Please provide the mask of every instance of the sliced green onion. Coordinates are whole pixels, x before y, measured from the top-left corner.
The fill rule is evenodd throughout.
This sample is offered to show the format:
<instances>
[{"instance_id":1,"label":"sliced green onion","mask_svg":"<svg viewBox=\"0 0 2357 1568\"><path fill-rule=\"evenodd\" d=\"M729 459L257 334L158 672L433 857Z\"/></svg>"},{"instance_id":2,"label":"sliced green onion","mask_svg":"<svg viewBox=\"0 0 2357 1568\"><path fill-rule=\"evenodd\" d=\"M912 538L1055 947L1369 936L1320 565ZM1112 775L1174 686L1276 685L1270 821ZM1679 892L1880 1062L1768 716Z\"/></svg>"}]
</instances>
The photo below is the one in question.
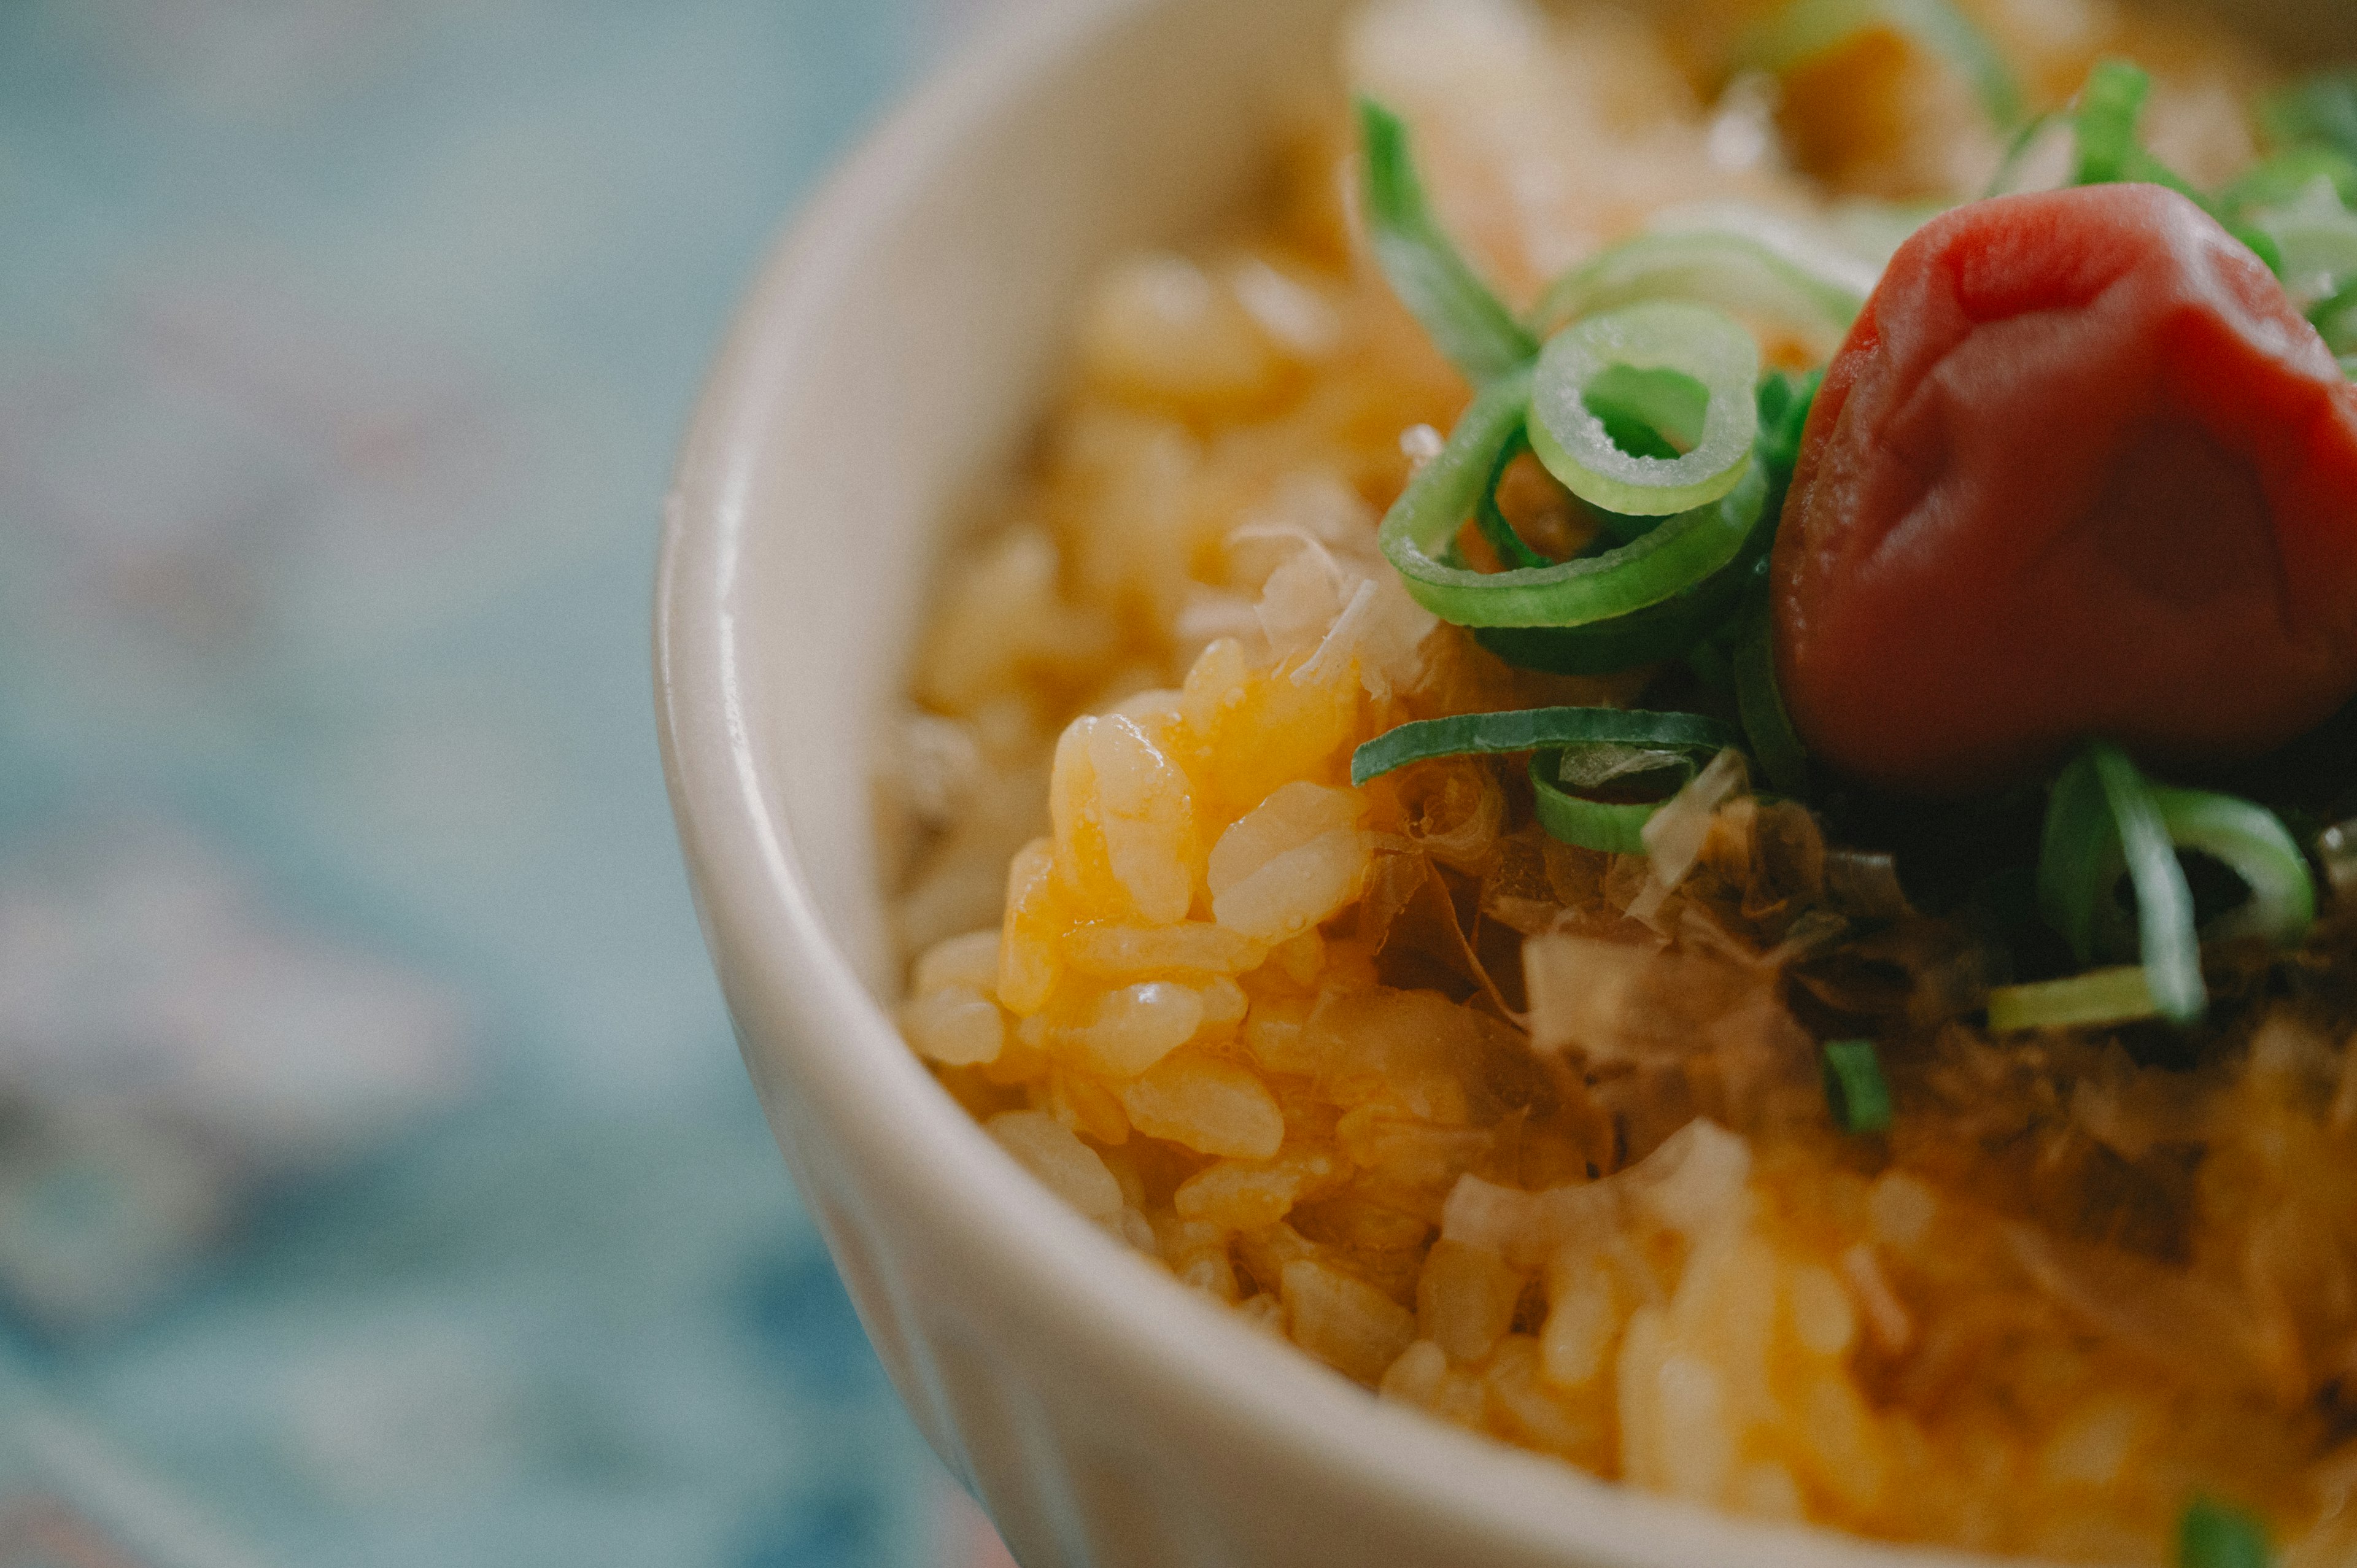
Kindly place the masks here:
<instances>
[{"instance_id":1,"label":"sliced green onion","mask_svg":"<svg viewBox=\"0 0 2357 1568\"><path fill-rule=\"evenodd\" d=\"M2266 1527L2255 1515L2206 1498L2198 1498L2184 1511L2179 1530L2178 1568L2267 1568L2270 1557Z\"/></svg>"},{"instance_id":2,"label":"sliced green onion","mask_svg":"<svg viewBox=\"0 0 2357 1568\"><path fill-rule=\"evenodd\" d=\"M2132 965L2097 969L2065 979L1994 988L1987 994L1987 1016L1991 1033L2103 1026L2155 1017L2160 1013L2142 966Z\"/></svg>"},{"instance_id":3,"label":"sliced green onion","mask_svg":"<svg viewBox=\"0 0 2357 1568\"><path fill-rule=\"evenodd\" d=\"M1991 39L1949 0L1796 0L1752 38L1740 52L1748 63L1780 73L1838 48L1861 32L1880 26L1907 38L1944 59L1972 84L1988 117L2000 126L2010 126L2022 116L2023 93L2017 77Z\"/></svg>"},{"instance_id":4,"label":"sliced green onion","mask_svg":"<svg viewBox=\"0 0 2357 1568\"><path fill-rule=\"evenodd\" d=\"M2111 59L2097 62L2083 89L2073 116L2077 150L2075 184L2083 186L2122 182L2153 183L2173 190L2200 205L2279 276L2297 275L2305 269L2287 262L2284 235L2269 224L2246 220L2227 203L2204 194L2147 151L2136 138L2136 128L2150 85L2149 73L2128 60ZM2304 243L2311 236L2301 230Z\"/></svg>"},{"instance_id":5,"label":"sliced green onion","mask_svg":"<svg viewBox=\"0 0 2357 1568\"><path fill-rule=\"evenodd\" d=\"M1633 515L1665 516L1706 506L1727 494L1749 469L1758 424L1759 348L1753 337L1726 316L1704 306L1653 301L1585 318L1549 339L1540 353L1532 390L1528 438L1543 463L1575 493L1595 505ZM1662 434L1691 436L1687 450L1673 458L1631 455L1610 438L1610 415L1641 420ZM1688 430L1665 430L1663 423L1698 413ZM1679 406L1699 401L1698 411Z\"/></svg>"},{"instance_id":6,"label":"sliced green onion","mask_svg":"<svg viewBox=\"0 0 2357 1568\"><path fill-rule=\"evenodd\" d=\"M1617 617L1574 627L1484 627L1474 629L1476 642L1504 661L1521 668L1570 675L1607 675L1684 655L1723 625L1756 576L1773 531L1764 507L1753 538L1731 562L1660 603Z\"/></svg>"},{"instance_id":7,"label":"sliced green onion","mask_svg":"<svg viewBox=\"0 0 2357 1568\"><path fill-rule=\"evenodd\" d=\"M1762 317L1821 340L1835 340L1855 320L1876 281L1876 269L1829 246L1813 243L1792 227L1740 211L1716 209L1700 220L1713 226L1645 233L1610 247L1565 274L1548 288L1529 319L1543 337L1590 315L1647 301L1679 300Z\"/></svg>"},{"instance_id":8,"label":"sliced green onion","mask_svg":"<svg viewBox=\"0 0 2357 1568\"><path fill-rule=\"evenodd\" d=\"M1700 651L1703 639L1721 630L1747 591L1759 582L1813 396L1822 379L1822 371L1797 377L1773 371L1761 379L1757 395L1760 421L1755 457L1767 480L1759 517L1745 545L1727 564L1656 605L1606 620L1571 628L1481 628L1474 633L1480 645L1510 664L1557 673L1589 675L1609 673ZM1726 656L1719 655L1711 667L1715 672ZM1732 670L1725 673L1725 683L1732 686ZM1607 514L1608 528L1618 514Z\"/></svg>"},{"instance_id":9,"label":"sliced green onion","mask_svg":"<svg viewBox=\"0 0 2357 1568\"><path fill-rule=\"evenodd\" d=\"M1892 1107L1889 1089L1882 1073L1876 1046L1868 1039L1827 1042L1823 1047L1823 1069L1826 1095L1838 1124L1853 1135L1888 1132L1892 1122Z\"/></svg>"},{"instance_id":10,"label":"sliced green onion","mask_svg":"<svg viewBox=\"0 0 2357 1568\"><path fill-rule=\"evenodd\" d=\"M2298 283L2322 278L2326 291L2357 273L2357 218L2343 202L2330 180L2320 176L2291 200L2266 209L2251 211L2234 229L2238 236L2247 239L2246 231L2261 234L2276 247L2274 264L2280 274Z\"/></svg>"},{"instance_id":11,"label":"sliced green onion","mask_svg":"<svg viewBox=\"0 0 2357 1568\"><path fill-rule=\"evenodd\" d=\"M1780 485L1789 482L1799 456L1807 421L1825 374L1822 367L1798 376L1772 371L1760 381L1757 395L1760 421L1759 456Z\"/></svg>"},{"instance_id":12,"label":"sliced green onion","mask_svg":"<svg viewBox=\"0 0 2357 1568\"><path fill-rule=\"evenodd\" d=\"M1809 789L1807 752L1792 724L1776 675L1772 639L1772 619L1764 602L1759 606L1734 653L1733 668L1739 714L1753 751L1770 782L1786 796L1803 797Z\"/></svg>"},{"instance_id":13,"label":"sliced green onion","mask_svg":"<svg viewBox=\"0 0 2357 1568\"><path fill-rule=\"evenodd\" d=\"M2357 162L2347 153L2327 145L2307 145L2289 147L2259 162L2235 179L2217 199L2222 209L2236 213L2280 205L2297 199L2320 179L2328 182L2343 203L2357 202Z\"/></svg>"},{"instance_id":14,"label":"sliced green onion","mask_svg":"<svg viewBox=\"0 0 2357 1568\"><path fill-rule=\"evenodd\" d=\"M1642 831L1657 811L1695 777L1699 770L1691 754L1650 752L1665 760L1643 771L1674 774L1656 800L1635 802L1598 800L1562 788L1566 774L1574 770L1577 751L1536 752L1529 765L1535 816L1544 830L1561 842L1611 854L1641 854L1648 853Z\"/></svg>"},{"instance_id":15,"label":"sliced green onion","mask_svg":"<svg viewBox=\"0 0 2357 1568\"><path fill-rule=\"evenodd\" d=\"M1510 438L1496 460L1477 508L1476 520L1481 534L1507 569L1540 568L1552 564L1548 558L1524 542L1498 505L1497 491L1513 460L1528 448L1526 435L1519 432Z\"/></svg>"},{"instance_id":16,"label":"sliced green onion","mask_svg":"<svg viewBox=\"0 0 2357 1568\"><path fill-rule=\"evenodd\" d=\"M2081 755L2063 768L2052 784L2043 824L2038 867L2039 905L2043 918L2063 939L2082 965L2095 961L2094 938L2098 901L2109 898L2120 867L2113 828L2102 788L2086 756Z\"/></svg>"},{"instance_id":17,"label":"sliced green onion","mask_svg":"<svg viewBox=\"0 0 2357 1568\"><path fill-rule=\"evenodd\" d=\"M1352 757L1351 779L1356 787L1412 763L1452 756L1512 754L1599 745L1709 757L1739 742L1727 726L1705 715L1595 707L1558 707L1465 714L1404 724L1358 747Z\"/></svg>"},{"instance_id":18,"label":"sliced green onion","mask_svg":"<svg viewBox=\"0 0 2357 1568\"><path fill-rule=\"evenodd\" d=\"M2050 799L2039 868L2040 908L2083 963L2119 957L2140 946L2156 1002L2175 1021L2198 1016L2202 1004L2198 941L2257 939L2287 948L2300 941L2315 919L2316 889L2306 858L2282 821L2263 808L2233 796L2149 785L2118 748L2097 744L2063 769ZM2176 854L2179 848L2205 854L2225 865L2249 889L2246 901L2196 929L2190 893ZM2136 898L2135 934L2113 891L2123 868L2129 873Z\"/></svg>"},{"instance_id":19,"label":"sliced green onion","mask_svg":"<svg viewBox=\"0 0 2357 1568\"><path fill-rule=\"evenodd\" d=\"M1378 542L1414 598L1445 620L1469 627L1582 627L1661 604L1719 571L1743 553L1765 510L1766 482L1748 473L1721 499L1663 521L1640 538L1605 553L1536 568L1479 573L1438 558L1480 502L1482 487L1525 413L1528 379L1518 371L1482 390L1439 455L1420 469L1383 520Z\"/></svg>"},{"instance_id":20,"label":"sliced green onion","mask_svg":"<svg viewBox=\"0 0 2357 1568\"><path fill-rule=\"evenodd\" d=\"M2261 940L2279 947L2297 946L2314 922L2317 895L2309 865L2290 832L2274 813L2248 800L2222 794L2155 786L2149 790L2169 839L2177 849L2204 853L2226 865L2248 887L2248 899L2198 929L2202 940ZM2126 917L2115 899L2101 898L2095 908L2094 946L2117 950L2125 945ZM2116 876L2117 861L2109 862L2112 875Z\"/></svg>"},{"instance_id":21,"label":"sliced green onion","mask_svg":"<svg viewBox=\"0 0 2357 1568\"><path fill-rule=\"evenodd\" d=\"M2338 71L2314 76L2269 96L2261 105L2260 119L2271 140L2280 146L2296 147L2305 144L2336 151L2349 159L2357 160L2357 71Z\"/></svg>"},{"instance_id":22,"label":"sliced green onion","mask_svg":"<svg viewBox=\"0 0 2357 1568\"><path fill-rule=\"evenodd\" d=\"M2207 1007L2190 892L2153 789L2124 751L2108 743L2093 742L2065 768L2053 788L2042 838L2040 869L2040 906L2083 962L2092 961L2102 936L2103 905L2110 899L2118 867L2124 863L2136 897L2138 943L2150 992L2164 1016L2179 1023L2196 1020Z\"/></svg>"},{"instance_id":23,"label":"sliced green onion","mask_svg":"<svg viewBox=\"0 0 2357 1568\"><path fill-rule=\"evenodd\" d=\"M2128 60L2109 59L2097 61L2082 90L2074 115L2077 142L2076 185L2111 184L2134 177L2129 172L2132 156L2142 149L2136 139L2136 128L2150 85L2149 73Z\"/></svg>"},{"instance_id":24,"label":"sliced green onion","mask_svg":"<svg viewBox=\"0 0 2357 1568\"><path fill-rule=\"evenodd\" d=\"M1361 98L1358 110L1365 172L1366 212L1372 251L1391 287L1451 362L1477 383L1502 374L1535 356L1538 345L1461 257L1431 214L1412 159L1406 127L1397 115L1371 99Z\"/></svg>"},{"instance_id":25,"label":"sliced green onion","mask_svg":"<svg viewBox=\"0 0 2357 1568\"><path fill-rule=\"evenodd\" d=\"M2330 349L2338 356L2345 357L2357 350L2357 283L2341 288L2309 308L2307 315Z\"/></svg>"},{"instance_id":26,"label":"sliced green onion","mask_svg":"<svg viewBox=\"0 0 2357 1568\"><path fill-rule=\"evenodd\" d=\"M2123 750L2099 742L2088 753L2104 790L2138 903L2138 939L2148 983L2165 1016L2180 1023L2198 1019L2206 1009L2207 996L2201 972L2191 893L2152 789Z\"/></svg>"}]
</instances>

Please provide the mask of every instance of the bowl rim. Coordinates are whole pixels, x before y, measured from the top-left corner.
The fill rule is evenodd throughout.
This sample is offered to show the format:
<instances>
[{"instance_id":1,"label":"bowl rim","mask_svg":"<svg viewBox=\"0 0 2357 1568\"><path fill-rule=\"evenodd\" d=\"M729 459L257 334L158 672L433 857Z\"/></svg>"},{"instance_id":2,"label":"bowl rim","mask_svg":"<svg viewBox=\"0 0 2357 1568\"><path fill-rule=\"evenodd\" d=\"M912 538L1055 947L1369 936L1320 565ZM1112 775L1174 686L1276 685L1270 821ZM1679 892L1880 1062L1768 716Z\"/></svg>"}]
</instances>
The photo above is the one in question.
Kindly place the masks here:
<instances>
[{"instance_id":1,"label":"bowl rim","mask_svg":"<svg viewBox=\"0 0 2357 1568\"><path fill-rule=\"evenodd\" d=\"M975 1276L1025 1300L1025 1310L1209 1418L1285 1447L1339 1490L1371 1487L1467 1531L1467 1543L1588 1568L1678 1568L1738 1561L1757 1568L1974 1568L2028 1560L1874 1540L1820 1527L1746 1519L1625 1486L1377 1399L1151 1267L1024 1173L922 1068L825 924L780 805L786 792L759 746L739 655L744 617L759 615L742 570L744 537L760 523L750 495L770 413L793 384L798 350L899 208L922 197L927 173L942 156L1126 19L1193 0L1036 0L1003 12L887 118L803 206L773 246L731 322L696 403L664 504L651 626L656 716L665 777L700 919L757 1084L765 1053L783 1058L798 1094L850 1144L892 1144L897 1159L867 1162L862 1178L893 1184L967 1238Z\"/></svg>"}]
</instances>

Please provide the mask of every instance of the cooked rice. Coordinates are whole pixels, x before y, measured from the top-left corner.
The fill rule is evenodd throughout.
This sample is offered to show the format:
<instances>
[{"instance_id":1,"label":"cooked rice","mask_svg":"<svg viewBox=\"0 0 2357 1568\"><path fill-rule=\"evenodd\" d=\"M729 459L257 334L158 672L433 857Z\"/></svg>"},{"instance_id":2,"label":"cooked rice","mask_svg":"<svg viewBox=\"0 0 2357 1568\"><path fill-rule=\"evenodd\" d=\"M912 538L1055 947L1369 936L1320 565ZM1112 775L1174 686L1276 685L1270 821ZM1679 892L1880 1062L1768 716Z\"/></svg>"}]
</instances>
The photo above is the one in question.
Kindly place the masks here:
<instances>
[{"instance_id":1,"label":"cooked rice","mask_svg":"<svg viewBox=\"0 0 2357 1568\"><path fill-rule=\"evenodd\" d=\"M1117 264L1083 309L1077 375L1036 464L993 528L948 569L891 786L892 839L910 846L896 911L915 961L907 1037L1017 1162L1126 1244L1385 1398L1624 1481L1752 1516L1812 1520L1874 1535L2100 1562L2161 1563L2185 1499L2206 1491L2262 1509L2297 1568L2357 1561L2357 933L2330 924L2299 961L2335 976L2197 1067L2144 1067L2106 1035L1990 1040L1962 1023L1984 985L1971 944L1925 920L1852 941L1838 906L1870 901L1797 810L1734 794L1651 861L1573 849L1539 832L1507 768L1439 762L1351 789L1350 750L1402 720L1499 707L1625 700L1633 686L1510 671L1414 606L1373 549L1375 518L1467 398L1351 237L1339 102L1286 145L1267 206L1229 238ZM1755 5L1701 3L1658 27L1621 13L1405 0L1368 11L1347 34L1346 75L1409 114L1443 216L1513 298L1669 204L1726 199L1818 214L1825 187L1788 171L1780 144L1845 191L1900 198L1973 188L1999 154L1958 83L1892 38L1813 66L1783 113L1749 80L1706 106L1695 91ZM2259 70L2212 34L2118 18L2094 0L1996 0L1976 7L2042 91L2068 91L2097 52L2130 50L2158 69L2154 141L2198 178L2251 156L2239 111ZM1874 1022L1899 1113L1887 1142L1841 1137L1817 1080L1811 1013ZM1824 348L1770 345L1794 364Z\"/></svg>"}]
</instances>

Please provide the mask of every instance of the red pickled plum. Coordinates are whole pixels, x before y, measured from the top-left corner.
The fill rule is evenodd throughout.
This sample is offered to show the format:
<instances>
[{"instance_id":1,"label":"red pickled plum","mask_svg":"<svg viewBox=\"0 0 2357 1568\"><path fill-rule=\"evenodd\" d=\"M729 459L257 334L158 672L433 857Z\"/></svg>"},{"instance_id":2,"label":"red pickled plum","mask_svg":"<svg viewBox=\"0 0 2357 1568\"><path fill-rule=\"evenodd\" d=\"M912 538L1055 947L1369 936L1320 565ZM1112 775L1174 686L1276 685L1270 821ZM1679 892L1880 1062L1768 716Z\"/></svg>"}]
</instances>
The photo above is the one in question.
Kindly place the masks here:
<instances>
[{"instance_id":1,"label":"red pickled plum","mask_svg":"<svg viewBox=\"0 0 2357 1568\"><path fill-rule=\"evenodd\" d=\"M2032 778L2083 736L2104 735L2159 763L2197 764L2259 756L2322 722L2357 688L2357 391L2264 264L2188 199L2156 186L2115 185L2001 198L1962 207L1929 223L1899 251L1829 371L1807 427L1773 562L1777 667L1797 730L1814 751L1842 771L1900 792L1947 798Z\"/></svg>"}]
</instances>

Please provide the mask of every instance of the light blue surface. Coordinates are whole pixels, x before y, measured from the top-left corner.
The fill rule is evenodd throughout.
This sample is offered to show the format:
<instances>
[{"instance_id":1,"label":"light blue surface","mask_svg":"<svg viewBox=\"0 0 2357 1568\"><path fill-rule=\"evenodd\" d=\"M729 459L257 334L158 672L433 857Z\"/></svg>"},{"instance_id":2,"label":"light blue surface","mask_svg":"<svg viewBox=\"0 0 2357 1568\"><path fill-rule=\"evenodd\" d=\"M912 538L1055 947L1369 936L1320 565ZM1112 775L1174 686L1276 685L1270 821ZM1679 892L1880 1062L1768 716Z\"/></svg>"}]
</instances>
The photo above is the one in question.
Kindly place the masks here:
<instances>
[{"instance_id":1,"label":"light blue surface","mask_svg":"<svg viewBox=\"0 0 2357 1568\"><path fill-rule=\"evenodd\" d=\"M265 1564L821 1567L938 1561L942 1482L887 1391L759 1121L721 1013L678 870L653 742L644 650L655 521L676 437L726 314L782 214L938 44L941 5L734 0L555 5L552 0L53 0L0 6L0 1568L48 1562L27 1518L162 1563L167 1546L124 1523L118 1489L185 1502ZM104 1487L44 1461L53 1417L113 1457Z\"/></svg>"}]
</instances>

